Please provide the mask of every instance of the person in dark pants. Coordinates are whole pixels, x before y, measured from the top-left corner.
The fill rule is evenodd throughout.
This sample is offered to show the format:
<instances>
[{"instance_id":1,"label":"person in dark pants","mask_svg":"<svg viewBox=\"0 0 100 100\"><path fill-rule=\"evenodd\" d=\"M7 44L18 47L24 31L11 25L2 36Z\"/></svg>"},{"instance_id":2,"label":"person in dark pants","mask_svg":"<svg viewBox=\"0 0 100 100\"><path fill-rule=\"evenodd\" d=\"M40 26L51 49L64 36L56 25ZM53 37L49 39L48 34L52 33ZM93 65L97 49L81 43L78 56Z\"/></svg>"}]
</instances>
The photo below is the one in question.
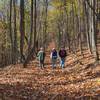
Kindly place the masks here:
<instances>
[{"instance_id":1,"label":"person in dark pants","mask_svg":"<svg viewBox=\"0 0 100 100\"><path fill-rule=\"evenodd\" d=\"M65 60L67 55L66 51L64 47L62 47L59 52L60 61L60 65L63 70L65 64Z\"/></svg>"},{"instance_id":2,"label":"person in dark pants","mask_svg":"<svg viewBox=\"0 0 100 100\"><path fill-rule=\"evenodd\" d=\"M40 48L40 50L37 55L39 62L39 66L42 68L40 69L44 68L44 63L45 57L45 53L43 49L44 48Z\"/></svg>"},{"instance_id":3,"label":"person in dark pants","mask_svg":"<svg viewBox=\"0 0 100 100\"><path fill-rule=\"evenodd\" d=\"M52 66L53 69L56 68L56 64L58 55L56 50L57 49L53 48L50 55Z\"/></svg>"}]
</instances>

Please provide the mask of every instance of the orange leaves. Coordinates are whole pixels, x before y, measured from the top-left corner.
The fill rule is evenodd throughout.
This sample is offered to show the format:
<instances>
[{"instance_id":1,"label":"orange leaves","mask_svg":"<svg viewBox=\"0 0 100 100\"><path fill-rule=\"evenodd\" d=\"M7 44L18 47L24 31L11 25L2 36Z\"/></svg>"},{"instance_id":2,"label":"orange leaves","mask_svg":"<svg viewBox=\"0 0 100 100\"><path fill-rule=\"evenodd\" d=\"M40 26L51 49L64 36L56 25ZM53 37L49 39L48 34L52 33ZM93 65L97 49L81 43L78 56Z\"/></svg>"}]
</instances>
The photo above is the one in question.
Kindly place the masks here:
<instances>
[{"instance_id":1,"label":"orange leaves","mask_svg":"<svg viewBox=\"0 0 100 100\"><path fill-rule=\"evenodd\" d=\"M78 60L76 58L72 60L72 56L68 57L67 57L65 69L62 71L61 67L60 69L58 64L57 67L57 68L53 70L50 66L49 53L47 53L47 57L45 63L46 61L47 65L45 65L45 69L41 70L36 64L37 64L37 61L31 62L32 63L28 66L29 67L24 69L21 65L10 66L6 68L0 70L0 84L3 84L1 85L0 86L0 91L2 91L2 93L0 93L0 96L3 95L7 98L7 100L16 100L24 99L25 100L37 99L42 98L46 100L49 98L50 100L54 98L55 99L67 97L70 100L70 98L76 98L76 100L79 98L86 97L93 97L100 94L100 80L99 76L100 70L100 66L96 66L95 68L91 68L91 65L90 67L86 69L86 65L84 66L83 64L83 66L78 63L76 63L74 62ZM81 61L85 63L86 59L82 59L81 57ZM91 59L88 59L88 63L91 62L92 57ZM3 94L4 93L6 94Z\"/></svg>"}]
</instances>

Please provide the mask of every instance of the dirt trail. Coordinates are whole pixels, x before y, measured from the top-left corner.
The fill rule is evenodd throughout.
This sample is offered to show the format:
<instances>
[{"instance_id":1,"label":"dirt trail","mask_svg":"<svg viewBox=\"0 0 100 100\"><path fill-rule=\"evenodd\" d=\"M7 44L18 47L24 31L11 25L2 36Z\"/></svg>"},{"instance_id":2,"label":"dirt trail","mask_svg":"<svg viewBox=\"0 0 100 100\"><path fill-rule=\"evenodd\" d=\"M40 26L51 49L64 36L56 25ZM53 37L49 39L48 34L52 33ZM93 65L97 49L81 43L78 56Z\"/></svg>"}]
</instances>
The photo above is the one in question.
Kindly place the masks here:
<instances>
[{"instance_id":1,"label":"dirt trail","mask_svg":"<svg viewBox=\"0 0 100 100\"><path fill-rule=\"evenodd\" d=\"M30 63L27 68L23 68L23 66L21 65L12 65L0 70L0 100L91 100L100 100L100 67L99 65L94 67L94 65L88 63L93 63L94 60L92 56L87 53L89 52L85 51L84 54L84 58L79 54L81 53L76 54L79 56L78 59L80 61L84 64L82 65L80 65L80 64L75 57L71 54L67 57L65 67L65 68L63 71L59 66L59 62L56 69L54 70L50 67L51 63L50 65L49 51L47 54L46 57L45 65L45 69L41 70L37 65L37 61L36 60ZM49 50L56 45L53 44L55 43L51 43L48 49Z\"/></svg>"}]
</instances>

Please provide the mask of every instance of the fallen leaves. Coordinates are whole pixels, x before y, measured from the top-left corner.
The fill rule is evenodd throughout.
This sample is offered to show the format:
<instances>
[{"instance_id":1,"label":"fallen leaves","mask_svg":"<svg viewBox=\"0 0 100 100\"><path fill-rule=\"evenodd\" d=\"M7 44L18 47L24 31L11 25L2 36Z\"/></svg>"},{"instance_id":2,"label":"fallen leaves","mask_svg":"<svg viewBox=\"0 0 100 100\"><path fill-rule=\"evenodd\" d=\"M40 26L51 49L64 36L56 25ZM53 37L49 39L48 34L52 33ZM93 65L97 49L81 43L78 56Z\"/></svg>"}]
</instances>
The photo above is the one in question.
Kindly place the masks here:
<instances>
[{"instance_id":1,"label":"fallen leaves","mask_svg":"<svg viewBox=\"0 0 100 100\"><path fill-rule=\"evenodd\" d=\"M79 99L84 97L85 98L89 98L85 100L89 100L95 97L96 99L93 100L99 100L98 97L100 94L100 72L100 66L98 66L94 68L90 68L90 67L86 69L86 65L84 66L78 64L80 63L73 63L76 61L71 60L71 57L69 57L66 66L66 67L62 72L62 69L57 66L57 68L53 70L54 69L51 69L49 65L45 66L46 68L43 70L35 66L31 66L28 68L22 68L22 65L10 66L1 70L0 71L0 98L2 98L6 100L37 100L40 98L41 98L40 100L65 100L70 100ZM83 59L82 62L85 62L85 59ZM34 64L32 65L35 65L35 62L33 62ZM47 62L49 61L47 58Z\"/></svg>"}]
</instances>

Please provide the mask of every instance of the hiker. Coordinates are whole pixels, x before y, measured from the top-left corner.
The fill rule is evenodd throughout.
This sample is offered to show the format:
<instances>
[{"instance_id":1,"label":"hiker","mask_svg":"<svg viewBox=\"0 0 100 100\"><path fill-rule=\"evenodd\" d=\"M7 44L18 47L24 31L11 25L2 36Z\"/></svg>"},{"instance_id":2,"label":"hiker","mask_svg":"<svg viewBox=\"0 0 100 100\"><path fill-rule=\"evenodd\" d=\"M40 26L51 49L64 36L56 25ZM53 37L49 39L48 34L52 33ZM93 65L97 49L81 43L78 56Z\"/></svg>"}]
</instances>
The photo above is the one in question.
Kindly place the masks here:
<instances>
[{"instance_id":1,"label":"hiker","mask_svg":"<svg viewBox=\"0 0 100 100\"><path fill-rule=\"evenodd\" d=\"M52 66L53 69L56 68L56 64L58 55L56 50L57 49L53 48L50 55Z\"/></svg>"},{"instance_id":2,"label":"hiker","mask_svg":"<svg viewBox=\"0 0 100 100\"><path fill-rule=\"evenodd\" d=\"M66 51L64 47L62 47L59 52L60 62L60 66L63 70L64 67L65 61L65 59L67 55Z\"/></svg>"},{"instance_id":3,"label":"hiker","mask_svg":"<svg viewBox=\"0 0 100 100\"><path fill-rule=\"evenodd\" d=\"M40 50L37 55L37 57L39 61L39 67L41 67L41 69L44 68L44 63L45 57L45 53L43 49L44 48L40 48Z\"/></svg>"}]
</instances>

